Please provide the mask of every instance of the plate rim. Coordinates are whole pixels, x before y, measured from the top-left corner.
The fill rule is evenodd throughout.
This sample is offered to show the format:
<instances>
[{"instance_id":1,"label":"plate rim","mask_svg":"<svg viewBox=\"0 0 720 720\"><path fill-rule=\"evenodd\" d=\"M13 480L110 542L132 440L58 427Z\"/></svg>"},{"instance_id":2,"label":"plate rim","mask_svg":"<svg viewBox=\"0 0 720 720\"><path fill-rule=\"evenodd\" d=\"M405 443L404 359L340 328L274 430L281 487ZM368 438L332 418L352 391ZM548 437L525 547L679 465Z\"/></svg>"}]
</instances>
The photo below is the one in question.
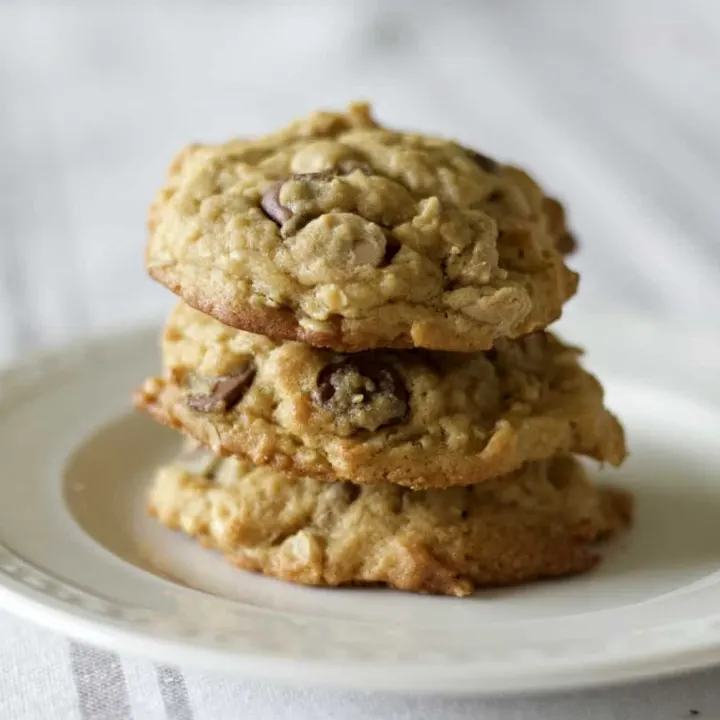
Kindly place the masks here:
<instances>
[{"instance_id":1,"label":"plate rim","mask_svg":"<svg viewBox=\"0 0 720 720\"><path fill-rule=\"evenodd\" d=\"M67 604L2 573L0 577L0 606L9 613L69 637L133 656L141 655L161 662L260 680L270 680L292 685L307 684L340 688L420 693L461 694L480 696L541 693L606 686L670 676L720 663L720 631L690 645L654 648L641 652L623 651L624 659L610 654L588 658L578 665L566 665L554 658L539 673L536 666L519 668L512 674L493 672L487 664L475 661L439 666L426 662L404 667L402 673L387 673L391 665L363 666L361 672L353 672L353 665L331 660L280 658L220 648L198 647L185 640L160 637ZM0 407L20 400L45 374L43 367L53 360L56 372L79 366L94 352L131 338L133 342L147 342L158 330L158 322L145 322L135 325L126 325L87 335L68 343L57 343L0 366ZM654 334L662 332L662 322L648 316L617 316L612 312L603 312L603 322L618 322L631 328L642 324L645 331ZM684 335L720 346L720 335L684 329Z\"/></svg>"},{"instance_id":2,"label":"plate rim","mask_svg":"<svg viewBox=\"0 0 720 720\"><path fill-rule=\"evenodd\" d=\"M442 666L425 663L404 670L400 680L388 671L398 669L392 663L363 666L361 673L353 672L353 665L310 659L278 659L233 651L192 646L185 641L151 636L138 630L120 626L101 616L93 616L82 610L73 611L57 600L4 576L0 581L0 604L4 611L47 630L58 632L66 637L130 657L140 657L164 664L229 676L237 679L276 682L289 686L309 686L351 690L368 690L381 692L484 697L535 695L615 686L660 679L707 668L720 662L720 636L693 647L633 654L624 660L615 658L593 659L579 666L571 662L551 665L552 672L514 673L488 673L488 666L477 662Z\"/></svg>"}]
</instances>

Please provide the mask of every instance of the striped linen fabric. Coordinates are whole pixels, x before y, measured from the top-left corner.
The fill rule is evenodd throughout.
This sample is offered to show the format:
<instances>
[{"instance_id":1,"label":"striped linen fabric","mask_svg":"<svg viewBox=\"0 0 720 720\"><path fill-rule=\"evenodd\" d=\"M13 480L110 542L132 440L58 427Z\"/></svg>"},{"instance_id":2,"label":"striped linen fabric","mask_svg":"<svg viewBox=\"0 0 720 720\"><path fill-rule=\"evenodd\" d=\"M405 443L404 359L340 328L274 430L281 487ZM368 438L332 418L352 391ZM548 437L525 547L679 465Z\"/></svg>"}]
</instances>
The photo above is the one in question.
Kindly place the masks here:
<instances>
[{"instance_id":1,"label":"striped linen fabric","mask_svg":"<svg viewBox=\"0 0 720 720\"><path fill-rule=\"evenodd\" d=\"M669 322L716 328L720 305L720 91L720 4L714 0L609 0L593 4L562 0L368 3L362 0L333 3L311 0L302 4L240 1L111 3L0 0L0 361L8 361L33 348L163 315L173 300L145 278L142 266L145 208L174 150L191 139L222 139L233 134L261 132L319 105L337 106L355 98L373 98L379 116L389 123L458 137L488 153L528 165L548 188L566 200L583 249L573 262L583 275L579 302L663 317ZM642 687L592 692L579 697L492 701L424 699L295 689L209 676L90 648L0 613L0 719L217 720L236 718L414 718L641 718L720 717L720 672L711 672Z\"/></svg>"}]
</instances>

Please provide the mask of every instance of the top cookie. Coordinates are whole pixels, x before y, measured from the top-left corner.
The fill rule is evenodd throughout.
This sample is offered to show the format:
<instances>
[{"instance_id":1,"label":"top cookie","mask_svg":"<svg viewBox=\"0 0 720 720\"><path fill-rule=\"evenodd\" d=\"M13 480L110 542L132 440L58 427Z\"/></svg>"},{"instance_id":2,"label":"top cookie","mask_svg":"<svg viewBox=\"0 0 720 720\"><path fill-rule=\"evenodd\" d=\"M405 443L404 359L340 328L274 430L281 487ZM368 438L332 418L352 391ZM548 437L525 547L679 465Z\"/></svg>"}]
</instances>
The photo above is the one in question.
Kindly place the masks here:
<instances>
[{"instance_id":1,"label":"top cookie","mask_svg":"<svg viewBox=\"0 0 720 720\"><path fill-rule=\"evenodd\" d=\"M316 112L276 133L253 141L235 140L222 145L190 145L172 163L165 187L158 193L150 211L147 263L150 274L193 306L228 325L279 339L290 339L345 352L384 347L472 351L489 349L498 338L514 338L545 326L560 316L563 303L576 291L577 276L564 265L563 257L574 245L559 204L545 194L523 170L501 164L452 141L384 129L371 118L368 106L357 104L344 113Z\"/></svg>"}]
</instances>

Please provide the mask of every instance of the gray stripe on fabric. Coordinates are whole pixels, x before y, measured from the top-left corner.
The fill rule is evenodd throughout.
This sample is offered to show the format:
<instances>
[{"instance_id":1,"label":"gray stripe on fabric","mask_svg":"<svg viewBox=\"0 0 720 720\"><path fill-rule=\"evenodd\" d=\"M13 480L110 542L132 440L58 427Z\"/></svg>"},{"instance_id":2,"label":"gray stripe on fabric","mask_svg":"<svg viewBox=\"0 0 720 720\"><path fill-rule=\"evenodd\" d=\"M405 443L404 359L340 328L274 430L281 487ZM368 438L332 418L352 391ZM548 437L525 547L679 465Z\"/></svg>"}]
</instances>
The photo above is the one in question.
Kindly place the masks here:
<instances>
[{"instance_id":1,"label":"gray stripe on fabric","mask_svg":"<svg viewBox=\"0 0 720 720\"><path fill-rule=\"evenodd\" d=\"M157 667L158 684L168 720L193 720L193 714L185 681L181 671L175 667L162 665Z\"/></svg>"},{"instance_id":2,"label":"gray stripe on fabric","mask_svg":"<svg viewBox=\"0 0 720 720\"><path fill-rule=\"evenodd\" d=\"M120 659L113 653L93 647L71 642L70 653L73 677L78 697L81 720L132 720L132 714L123 670Z\"/></svg>"}]
</instances>

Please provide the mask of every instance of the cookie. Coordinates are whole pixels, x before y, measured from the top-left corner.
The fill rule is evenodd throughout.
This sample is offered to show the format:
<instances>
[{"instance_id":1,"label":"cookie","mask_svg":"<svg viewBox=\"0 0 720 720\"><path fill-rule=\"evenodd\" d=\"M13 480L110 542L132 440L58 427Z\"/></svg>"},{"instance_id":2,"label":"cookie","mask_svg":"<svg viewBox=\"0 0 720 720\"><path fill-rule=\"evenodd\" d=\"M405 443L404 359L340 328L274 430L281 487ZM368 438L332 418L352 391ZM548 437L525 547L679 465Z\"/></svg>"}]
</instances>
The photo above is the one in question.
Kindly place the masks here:
<instances>
[{"instance_id":1,"label":"cookie","mask_svg":"<svg viewBox=\"0 0 720 720\"><path fill-rule=\"evenodd\" d=\"M474 483L515 470L527 462L571 451L618 465L626 455L622 426L603 404L603 391L598 381L578 364L578 351L541 332L515 340L500 340L493 350L475 353L451 353L422 350L377 350L347 355L288 341L278 341L231 328L181 303L170 316L163 339L164 377L150 379L135 394L135 404L165 424L182 429L219 454L247 454L255 463L330 481L341 479L362 483L389 481L416 488L439 487Z\"/></svg>"},{"instance_id":2,"label":"cookie","mask_svg":"<svg viewBox=\"0 0 720 720\"><path fill-rule=\"evenodd\" d=\"M413 491L391 484L360 486L345 482L325 483L309 477L298 478L236 458L220 460L203 450L158 470L150 494L149 510L167 527L193 535L205 545L222 551L229 561L243 568L299 584L336 586L345 585L380 584L407 591L463 596L480 587L510 585L539 579L583 573L599 561L594 544L629 525L632 499L624 492L593 487L579 462L568 456L533 463L509 476L478 485L444 490Z\"/></svg>"},{"instance_id":3,"label":"cookie","mask_svg":"<svg viewBox=\"0 0 720 720\"><path fill-rule=\"evenodd\" d=\"M194 307L235 328L343 351L354 351L382 347L476 351L491 348L497 339L517 337L545 326L560 316L563 303L575 293L578 278L562 261L570 243L561 208L523 170L500 163L452 141L384 129L373 120L366 105L352 105L347 113L317 112L259 140L236 140L220 145L190 145L176 157L150 211L146 261L150 274Z\"/></svg>"}]
</instances>

